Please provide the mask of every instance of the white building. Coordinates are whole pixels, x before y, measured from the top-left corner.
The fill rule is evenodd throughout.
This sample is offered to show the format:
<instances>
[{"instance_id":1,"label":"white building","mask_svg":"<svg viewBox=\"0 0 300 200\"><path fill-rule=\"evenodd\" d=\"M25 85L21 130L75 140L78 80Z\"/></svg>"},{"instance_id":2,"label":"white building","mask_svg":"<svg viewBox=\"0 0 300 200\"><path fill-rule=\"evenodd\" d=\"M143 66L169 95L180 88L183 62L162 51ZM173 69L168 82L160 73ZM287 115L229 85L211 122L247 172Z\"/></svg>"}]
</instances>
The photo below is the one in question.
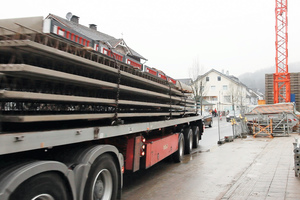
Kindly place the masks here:
<instances>
[{"instance_id":1,"label":"white building","mask_svg":"<svg viewBox=\"0 0 300 200\"><path fill-rule=\"evenodd\" d=\"M241 110L247 113L247 108L251 105L257 105L258 99L262 99L260 94L250 89L245 85L235 76L229 75L228 70L226 74L220 72L214 69L213 69L198 77L194 84L194 85L198 84L196 88L200 88L199 85L202 85L202 90L199 89L198 94L203 97L203 99L214 105L211 106L206 106L204 110L216 109L220 111L228 111L233 110L233 106L237 110Z\"/></svg>"}]
</instances>

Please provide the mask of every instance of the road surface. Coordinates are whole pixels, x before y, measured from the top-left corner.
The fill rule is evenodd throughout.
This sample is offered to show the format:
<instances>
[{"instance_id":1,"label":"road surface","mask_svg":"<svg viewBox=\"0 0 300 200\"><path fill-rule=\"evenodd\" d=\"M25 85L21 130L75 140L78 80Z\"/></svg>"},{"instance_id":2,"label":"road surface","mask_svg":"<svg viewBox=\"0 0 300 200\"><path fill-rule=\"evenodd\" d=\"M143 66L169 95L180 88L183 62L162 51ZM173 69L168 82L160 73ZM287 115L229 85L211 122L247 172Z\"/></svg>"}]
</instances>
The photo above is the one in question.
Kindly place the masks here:
<instances>
[{"instance_id":1,"label":"road surface","mask_svg":"<svg viewBox=\"0 0 300 200\"><path fill-rule=\"evenodd\" d=\"M228 200L274 200L278 199L293 200L300 200L300 179L295 177L293 167L294 163L293 147L294 137L299 137L299 134L294 134L290 137L278 137L273 139L260 137L254 138L252 136L242 139L236 139L232 142L226 143L220 146L216 145L219 138L216 117L212 128L207 128L198 149L194 150L191 155L185 155L184 160L180 163L174 163L169 160L165 160L146 170L141 170L135 173L124 175L124 187L122 200ZM221 132L221 138L228 135L232 134L231 124L225 121L220 122Z\"/></svg>"},{"instance_id":2,"label":"road surface","mask_svg":"<svg viewBox=\"0 0 300 200\"><path fill-rule=\"evenodd\" d=\"M211 128L209 127L205 127L205 130L203 134L202 139L199 143L199 148L197 148L201 151L207 151L217 146L217 142L221 139L221 140L224 139L225 136L233 136L232 126L230 122L226 122L226 118L225 120L224 116L222 120L218 120L217 116L213 118L213 123ZM219 132L219 128L220 126L220 130ZM218 125L219 122L219 127Z\"/></svg>"},{"instance_id":3,"label":"road surface","mask_svg":"<svg viewBox=\"0 0 300 200\"><path fill-rule=\"evenodd\" d=\"M153 187L157 184L157 180L161 179L161 176L166 176L163 174L167 174L174 170L177 171L178 166L188 167L188 168L192 167L189 162L198 157L202 155L201 152L208 152L218 147L219 138L224 139L225 135L226 136L232 135L232 128L231 123L227 122L224 118L218 122L218 117L214 117L212 127L206 127L198 148L193 150L193 153L190 155L186 155L182 163L175 164L170 160L167 159L155 165L149 169L145 170L141 170L135 173L125 174L124 179L123 197L122 200L129 200L136 199L134 200L143 199L152 199L152 198L135 196L140 193L143 194L145 187L148 188L147 193L149 193ZM218 123L220 123L220 133L218 130ZM163 199L165 198L153 198L156 200ZM177 182L181 180L173 180ZM154 194L158 191L153 191ZM184 172L179 173L185 173Z\"/></svg>"}]
</instances>

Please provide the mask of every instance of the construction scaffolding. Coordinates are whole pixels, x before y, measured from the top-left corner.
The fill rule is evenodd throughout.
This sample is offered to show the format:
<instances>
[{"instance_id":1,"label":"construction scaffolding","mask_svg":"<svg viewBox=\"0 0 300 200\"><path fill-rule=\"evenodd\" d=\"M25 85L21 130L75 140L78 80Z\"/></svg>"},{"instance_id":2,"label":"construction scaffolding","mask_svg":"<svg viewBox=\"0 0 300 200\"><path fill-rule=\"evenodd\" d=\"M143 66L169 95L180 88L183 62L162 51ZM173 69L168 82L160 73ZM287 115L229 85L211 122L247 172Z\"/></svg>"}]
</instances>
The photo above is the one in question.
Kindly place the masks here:
<instances>
[{"instance_id":1,"label":"construction scaffolding","mask_svg":"<svg viewBox=\"0 0 300 200\"><path fill-rule=\"evenodd\" d=\"M251 130L254 137L261 136L273 137L276 136L289 136L293 132L293 128L298 124L299 120L296 115L297 111L294 108L294 103L282 103L280 104L264 105L258 106L249 113L245 114L248 120L248 126Z\"/></svg>"}]
</instances>

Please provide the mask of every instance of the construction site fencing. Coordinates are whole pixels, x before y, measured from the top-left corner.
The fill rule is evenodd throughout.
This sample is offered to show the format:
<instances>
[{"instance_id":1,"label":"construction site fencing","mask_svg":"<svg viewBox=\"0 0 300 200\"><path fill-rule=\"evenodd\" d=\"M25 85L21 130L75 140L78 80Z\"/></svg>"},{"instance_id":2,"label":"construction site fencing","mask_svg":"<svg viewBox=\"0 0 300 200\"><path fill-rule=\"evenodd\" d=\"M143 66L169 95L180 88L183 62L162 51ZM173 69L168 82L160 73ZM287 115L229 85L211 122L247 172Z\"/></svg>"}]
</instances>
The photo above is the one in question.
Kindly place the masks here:
<instances>
[{"instance_id":1,"label":"construction site fencing","mask_svg":"<svg viewBox=\"0 0 300 200\"><path fill-rule=\"evenodd\" d=\"M249 134L250 132L247 125L247 121L246 118L240 117L241 118L232 119L231 121L233 128L233 134L235 138L238 137L243 137L245 135Z\"/></svg>"}]
</instances>

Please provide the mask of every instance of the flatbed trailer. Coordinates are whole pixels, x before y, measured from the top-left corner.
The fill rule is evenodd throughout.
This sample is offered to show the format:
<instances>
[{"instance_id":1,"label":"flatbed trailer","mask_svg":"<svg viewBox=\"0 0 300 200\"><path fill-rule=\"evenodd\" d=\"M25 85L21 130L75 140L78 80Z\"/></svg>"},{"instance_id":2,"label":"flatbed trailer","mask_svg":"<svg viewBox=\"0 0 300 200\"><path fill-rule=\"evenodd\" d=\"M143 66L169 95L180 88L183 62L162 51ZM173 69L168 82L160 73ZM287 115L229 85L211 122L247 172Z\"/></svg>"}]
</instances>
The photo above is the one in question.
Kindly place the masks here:
<instances>
[{"instance_id":1,"label":"flatbed trailer","mask_svg":"<svg viewBox=\"0 0 300 200\"><path fill-rule=\"evenodd\" d=\"M180 162L184 154L188 154L197 146L203 132L202 116L197 113L195 102L191 99L187 86L172 79L168 82L167 76L157 77L133 67L128 64L80 44L69 41L53 33L53 28L58 22L52 19L34 18L0 20L0 179L0 200L37 200L41 199L54 200L121 199L122 182L123 173L137 171L144 168L148 168L165 158L171 156L175 162Z\"/></svg>"}]
</instances>

